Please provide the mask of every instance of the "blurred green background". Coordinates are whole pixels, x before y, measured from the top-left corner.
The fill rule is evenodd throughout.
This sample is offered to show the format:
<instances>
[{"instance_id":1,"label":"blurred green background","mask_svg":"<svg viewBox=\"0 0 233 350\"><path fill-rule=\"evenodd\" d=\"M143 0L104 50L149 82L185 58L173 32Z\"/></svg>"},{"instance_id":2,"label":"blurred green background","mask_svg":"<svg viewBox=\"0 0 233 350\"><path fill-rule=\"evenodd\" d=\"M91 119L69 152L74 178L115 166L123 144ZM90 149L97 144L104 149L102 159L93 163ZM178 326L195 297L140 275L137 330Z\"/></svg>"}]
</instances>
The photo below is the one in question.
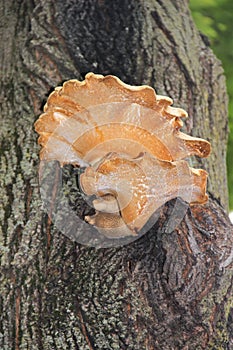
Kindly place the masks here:
<instances>
[{"instance_id":1,"label":"blurred green background","mask_svg":"<svg viewBox=\"0 0 233 350\"><path fill-rule=\"evenodd\" d=\"M211 47L216 55L222 62L224 68L227 81L227 87L229 98L229 123L230 131L228 145L227 163L228 169L228 179L229 197L230 201L229 205L231 210L233 210L233 135L233 0L190 0L190 7L195 22L198 29L209 38Z\"/></svg>"}]
</instances>

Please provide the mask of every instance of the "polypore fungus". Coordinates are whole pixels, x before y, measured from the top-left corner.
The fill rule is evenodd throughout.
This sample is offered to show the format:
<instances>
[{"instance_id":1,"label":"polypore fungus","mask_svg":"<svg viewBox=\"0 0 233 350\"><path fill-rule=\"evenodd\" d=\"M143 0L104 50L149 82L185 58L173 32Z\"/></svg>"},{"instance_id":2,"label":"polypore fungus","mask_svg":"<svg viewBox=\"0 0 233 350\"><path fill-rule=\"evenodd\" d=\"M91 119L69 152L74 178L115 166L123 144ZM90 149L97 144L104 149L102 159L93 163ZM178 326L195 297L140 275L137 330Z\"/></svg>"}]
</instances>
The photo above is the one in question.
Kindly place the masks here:
<instances>
[{"instance_id":1,"label":"polypore fungus","mask_svg":"<svg viewBox=\"0 0 233 350\"><path fill-rule=\"evenodd\" d=\"M188 136L180 131L183 124L180 118L187 117L187 113L182 109L171 107L172 100L164 96L158 96L150 86L131 86L124 83L114 76L105 76L88 73L84 81L72 80L65 82L62 87L57 87L49 97L43 113L35 123L35 129L40 135L38 142L42 145L40 159L45 161L58 160L62 166L67 163L86 168L84 172L80 177L80 185L84 193L89 196L94 196L93 205L96 210L95 215L86 217L86 221L105 235L113 238L130 235L137 235L158 208L172 198L180 197L189 204L204 203L208 200L206 189L207 173L203 170L190 168L184 158L193 155L207 157L210 152L210 144L205 140Z\"/></svg>"}]
</instances>

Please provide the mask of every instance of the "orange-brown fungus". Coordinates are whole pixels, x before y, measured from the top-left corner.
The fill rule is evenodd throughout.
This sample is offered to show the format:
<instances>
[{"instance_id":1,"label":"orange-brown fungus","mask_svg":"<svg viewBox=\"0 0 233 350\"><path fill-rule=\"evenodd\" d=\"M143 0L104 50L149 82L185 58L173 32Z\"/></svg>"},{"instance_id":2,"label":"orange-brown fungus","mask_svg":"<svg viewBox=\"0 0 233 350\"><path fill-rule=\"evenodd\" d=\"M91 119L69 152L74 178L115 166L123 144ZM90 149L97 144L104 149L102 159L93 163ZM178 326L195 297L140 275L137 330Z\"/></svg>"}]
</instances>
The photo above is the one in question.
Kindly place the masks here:
<instances>
[{"instance_id":1,"label":"orange-brown fungus","mask_svg":"<svg viewBox=\"0 0 233 350\"><path fill-rule=\"evenodd\" d=\"M50 95L44 108L44 112L35 123L35 128L40 136L38 141L41 146L40 159L45 161L58 160L61 165L69 163L87 168L80 178L80 185L85 194L91 196L96 195L93 205L96 210L96 215L86 217L86 221L95 226L100 232L110 237L117 237L137 234L161 205L173 198L179 197L191 204L205 203L208 198L206 190L207 173L203 170L190 168L184 159L192 155L207 157L210 152L210 143L205 140L188 136L180 131L183 123L180 118L187 117L187 113L182 109L171 107L172 100L164 96L158 96L150 86L131 86L124 83L115 76L105 76L88 73L84 81L72 80L65 82L62 87L57 87L54 92Z\"/></svg>"}]
</instances>

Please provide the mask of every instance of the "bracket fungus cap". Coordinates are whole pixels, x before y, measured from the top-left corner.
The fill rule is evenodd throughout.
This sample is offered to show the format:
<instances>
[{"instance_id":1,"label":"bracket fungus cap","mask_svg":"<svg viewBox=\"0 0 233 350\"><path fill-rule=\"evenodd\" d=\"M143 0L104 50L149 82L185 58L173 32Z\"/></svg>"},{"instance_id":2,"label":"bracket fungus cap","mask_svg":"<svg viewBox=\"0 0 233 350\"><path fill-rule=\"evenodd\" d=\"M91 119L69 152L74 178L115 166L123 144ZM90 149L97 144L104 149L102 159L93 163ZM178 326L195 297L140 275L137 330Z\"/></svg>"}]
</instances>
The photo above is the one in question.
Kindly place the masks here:
<instances>
[{"instance_id":1,"label":"bracket fungus cap","mask_svg":"<svg viewBox=\"0 0 233 350\"><path fill-rule=\"evenodd\" d=\"M44 161L58 160L61 165L70 164L86 168L84 172L80 177L80 185L84 193L89 196L94 196L93 205L96 211L95 215L86 217L86 221L93 225L104 235L115 238L130 235L137 235L158 208L172 198L180 197L190 204L204 204L208 198L206 190L207 173L203 170L190 168L185 158L194 155L201 157L208 157L211 149L210 143L205 140L187 135L180 131L183 124L181 118L186 118L187 114L183 109L170 106L174 103L171 98L157 95L152 87L146 86L131 86L122 82L119 78L111 75L103 76L88 72L84 81L70 80L64 83L62 87L57 87L50 95L44 108L44 112L35 123L35 129L40 136L38 142L42 147L40 153L40 159Z\"/></svg>"}]
</instances>

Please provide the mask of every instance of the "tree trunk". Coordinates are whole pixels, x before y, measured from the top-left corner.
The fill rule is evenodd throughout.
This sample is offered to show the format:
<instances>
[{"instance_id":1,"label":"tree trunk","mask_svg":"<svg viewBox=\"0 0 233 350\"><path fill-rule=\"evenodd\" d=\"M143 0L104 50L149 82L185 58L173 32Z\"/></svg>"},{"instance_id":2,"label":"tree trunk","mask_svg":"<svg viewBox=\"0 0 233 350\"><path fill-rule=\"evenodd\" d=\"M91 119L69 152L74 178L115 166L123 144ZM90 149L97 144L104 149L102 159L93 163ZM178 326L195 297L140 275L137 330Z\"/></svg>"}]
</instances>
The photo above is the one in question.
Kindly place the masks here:
<instances>
[{"instance_id":1,"label":"tree trunk","mask_svg":"<svg viewBox=\"0 0 233 350\"><path fill-rule=\"evenodd\" d=\"M0 348L20 350L79 349L83 350L136 349L233 349L233 299L232 295L233 231L223 206L227 210L227 190L225 161L227 132L227 100L225 82L221 65L209 48L206 39L197 32L192 21L186 0L135 1L127 0L31 1L5 1L1 0L1 39L0 45L1 65L1 144L0 148L1 164L0 182L1 186L0 232ZM118 248L100 249L90 248L77 244L59 232L44 212L39 193L38 180L39 148L33 126L51 89L69 78L81 79L88 71L116 75L124 82L137 85L146 84L153 86L159 94L164 94L174 98L174 105L186 109L189 114L184 130L192 135L205 138L212 143L212 154L207 160L192 159L192 165L204 168L209 172L209 204L188 208L185 216L178 226L171 219L174 201L169 202L161 211L160 218L149 232L133 243ZM180 202L181 211L184 203Z\"/></svg>"}]
</instances>

